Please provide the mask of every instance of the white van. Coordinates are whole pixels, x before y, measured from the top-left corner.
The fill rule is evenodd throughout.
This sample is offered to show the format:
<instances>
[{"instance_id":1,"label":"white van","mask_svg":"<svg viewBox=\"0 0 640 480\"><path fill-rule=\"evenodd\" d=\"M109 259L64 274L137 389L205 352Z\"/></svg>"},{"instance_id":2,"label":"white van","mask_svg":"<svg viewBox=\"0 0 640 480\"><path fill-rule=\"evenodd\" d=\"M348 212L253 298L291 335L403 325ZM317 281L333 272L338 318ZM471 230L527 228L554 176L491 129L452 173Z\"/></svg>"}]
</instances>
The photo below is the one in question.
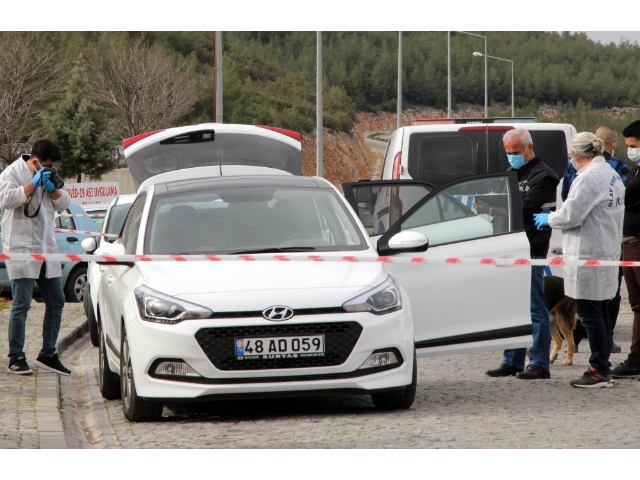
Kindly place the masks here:
<instances>
[{"instance_id":1,"label":"white van","mask_svg":"<svg viewBox=\"0 0 640 480\"><path fill-rule=\"evenodd\" d=\"M533 140L535 153L562 178L566 169L571 140L576 131L573 125L561 123L536 123L534 118L461 119L435 119L415 120L414 125L397 128L390 136L381 173L381 180L411 179L426 181L438 186L459 178L480 174L505 172L509 166L502 142L502 138L506 131L516 128L526 128L530 133Z\"/></svg>"}]
</instances>

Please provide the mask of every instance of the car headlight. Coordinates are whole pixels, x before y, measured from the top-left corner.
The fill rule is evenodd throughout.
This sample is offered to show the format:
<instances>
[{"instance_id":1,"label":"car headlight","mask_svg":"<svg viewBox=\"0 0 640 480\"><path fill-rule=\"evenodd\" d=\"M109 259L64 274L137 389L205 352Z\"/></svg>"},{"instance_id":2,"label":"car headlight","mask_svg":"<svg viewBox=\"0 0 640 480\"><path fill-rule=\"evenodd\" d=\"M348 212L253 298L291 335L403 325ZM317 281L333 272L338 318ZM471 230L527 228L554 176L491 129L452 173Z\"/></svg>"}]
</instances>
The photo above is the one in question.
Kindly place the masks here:
<instances>
[{"instance_id":1,"label":"car headlight","mask_svg":"<svg viewBox=\"0 0 640 480\"><path fill-rule=\"evenodd\" d=\"M134 290L140 316L142 320L153 322L169 324L175 324L185 320L209 318L213 313L210 309L167 295L161 293L145 286L140 286Z\"/></svg>"},{"instance_id":2,"label":"car headlight","mask_svg":"<svg viewBox=\"0 0 640 480\"><path fill-rule=\"evenodd\" d=\"M369 312L378 315L389 313L398 310L402 308L402 300L400 290L393 278L389 276L384 282L371 290L362 294L347 302L342 307L349 312Z\"/></svg>"}]
</instances>

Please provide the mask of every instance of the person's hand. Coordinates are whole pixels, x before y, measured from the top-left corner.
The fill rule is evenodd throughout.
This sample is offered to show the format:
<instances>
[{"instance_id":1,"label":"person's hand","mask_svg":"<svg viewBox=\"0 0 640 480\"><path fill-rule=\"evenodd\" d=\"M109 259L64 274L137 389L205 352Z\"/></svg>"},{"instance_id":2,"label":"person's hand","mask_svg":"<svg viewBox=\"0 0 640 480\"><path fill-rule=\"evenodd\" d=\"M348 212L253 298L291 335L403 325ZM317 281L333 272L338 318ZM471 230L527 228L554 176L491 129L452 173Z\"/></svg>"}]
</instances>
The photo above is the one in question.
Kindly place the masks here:
<instances>
[{"instance_id":1,"label":"person's hand","mask_svg":"<svg viewBox=\"0 0 640 480\"><path fill-rule=\"evenodd\" d=\"M39 170L38 170L32 180L33 185L37 188L37 187L41 185L45 185L47 181L49 181L52 172L50 170L46 170L43 168Z\"/></svg>"},{"instance_id":2,"label":"person's hand","mask_svg":"<svg viewBox=\"0 0 640 480\"><path fill-rule=\"evenodd\" d=\"M44 187L46 191L50 193L55 191L56 189L56 188L53 182L49 179L44 183Z\"/></svg>"},{"instance_id":3,"label":"person's hand","mask_svg":"<svg viewBox=\"0 0 640 480\"><path fill-rule=\"evenodd\" d=\"M540 230L544 227L548 227L549 225L548 220L549 214L547 213L540 213L532 215L537 229Z\"/></svg>"},{"instance_id":4,"label":"person's hand","mask_svg":"<svg viewBox=\"0 0 640 480\"><path fill-rule=\"evenodd\" d=\"M484 214L489 213L489 209L490 207L488 203L480 200L476 200L474 199L472 203L472 207L475 209L477 214Z\"/></svg>"}]
</instances>

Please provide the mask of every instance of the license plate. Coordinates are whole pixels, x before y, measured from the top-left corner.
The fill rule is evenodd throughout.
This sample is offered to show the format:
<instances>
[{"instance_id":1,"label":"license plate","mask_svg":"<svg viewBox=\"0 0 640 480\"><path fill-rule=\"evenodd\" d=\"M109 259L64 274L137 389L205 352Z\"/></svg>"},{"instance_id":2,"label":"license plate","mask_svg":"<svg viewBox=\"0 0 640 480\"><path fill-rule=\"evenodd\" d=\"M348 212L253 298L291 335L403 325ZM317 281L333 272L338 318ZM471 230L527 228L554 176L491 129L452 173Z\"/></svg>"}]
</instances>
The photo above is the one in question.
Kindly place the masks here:
<instances>
[{"instance_id":1,"label":"license plate","mask_svg":"<svg viewBox=\"0 0 640 480\"><path fill-rule=\"evenodd\" d=\"M236 357L239 359L270 359L293 358L324 356L325 350L324 335L311 335L308 336L265 337L235 338L235 345Z\"/></svg>"}]
</instances>

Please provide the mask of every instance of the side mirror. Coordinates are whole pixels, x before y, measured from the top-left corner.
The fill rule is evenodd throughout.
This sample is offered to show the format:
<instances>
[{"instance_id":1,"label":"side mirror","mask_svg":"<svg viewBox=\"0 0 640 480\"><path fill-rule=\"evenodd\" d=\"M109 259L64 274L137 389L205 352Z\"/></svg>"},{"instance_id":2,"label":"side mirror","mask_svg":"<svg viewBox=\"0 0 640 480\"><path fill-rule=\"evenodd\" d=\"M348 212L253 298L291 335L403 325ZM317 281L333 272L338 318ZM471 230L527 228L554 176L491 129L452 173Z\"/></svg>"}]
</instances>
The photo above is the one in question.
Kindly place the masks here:
<instances>
[{"instance_id":1,"label":"side mirror","mask_svg":"<svg viewBox=\"0 0 640 480\"><path fill-rule=\"evenodd\" d=\"M103 242L100 248L96 253L100 255L119 256L125 255L125 248L124 244L118 243L109 243ZM135 266L133 262L104 262L96 261L97 264L103 264L122 265L131 267Z\"/></svg>"},{"instance_id":2,"label":"side mirror","mask_svg":"<svg viewBox=\"0 0 640 480\"><path fill-rule=\"evenodd\" d=\"M412 231L404 231L396 234L388 241L388 248L384 249L384 253L386 255L407 252L422 252L427 250L429 245L429 240L424 234ZM383 254L379 245L378 250L381 255Z\"/></svg>"},{"instance_id":3,"label":"side mirror","mask_svg":"<svg viewBox=\"0 0 640 480\"><path fill-rule=\"evenodd\" d=\"M85 252L90 253L88 254L94 253L97 248L97 243L96 238L92 237L87 237L81 241L81 246Z\"/></svg>"}]
</instances>

